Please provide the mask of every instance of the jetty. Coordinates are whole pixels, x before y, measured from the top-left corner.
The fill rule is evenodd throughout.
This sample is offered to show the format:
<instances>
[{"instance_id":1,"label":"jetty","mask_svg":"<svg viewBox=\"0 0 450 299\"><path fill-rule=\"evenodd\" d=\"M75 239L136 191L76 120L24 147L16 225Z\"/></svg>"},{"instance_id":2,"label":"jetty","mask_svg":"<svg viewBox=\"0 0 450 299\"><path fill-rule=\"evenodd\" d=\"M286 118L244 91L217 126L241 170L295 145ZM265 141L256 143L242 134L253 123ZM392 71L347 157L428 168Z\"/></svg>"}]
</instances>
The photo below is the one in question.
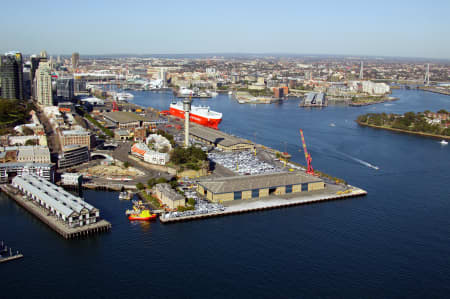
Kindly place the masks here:
<instances>
[{"instance_id":1,"label":"jetty","mask_svg":"<svg viewBox=\"0 0 450 299\"><path fill-rule=\"evenodd\" d=\"M4 244L3 240L0 245L0 263L2 263L18 259L25 257L21 254L17 251L16 251L15 255L10 247L8 251L8 247Z\"/></svg>"},{"instance_id":2,"label":"jetty","mask_svg":"<svg viewBox=\"0 0 450 299\"><path fill-rule=\"evenodd\" d=\"M82 237L108 231L112 228L111 224L105 220L101 220L91 224L75 227L69 227L66 223L44 208L20 193L17 189L9 185L2 184L4 185L0 185L0 190L5 193L18 204L43 222L66 239L70 239Z\"/></svg>"},{"instance_id":3,"label":"jetty","mask_svg":"<svg viewBox=\"0 0 450 299\"><path fill-rule=\"evenodd\" d=\"M185 221L198 220L213 217L219 217L237 214L261 211L265 210L283 208L294 206L328 201L337 200L341 200L355 197L359 197L367 195L367 191L353 186L348 185L347 190L339 190L333 186L329 186L326 190L314 192L312 194L302 195L294 194L287 196L272 196L268 198L253 200L242 200L225 203L226 207L224 211L189 216L177 217L169 217L165 214L161 214L160 218L161 223L172 223Z\"/></svg>"}]
</instances>

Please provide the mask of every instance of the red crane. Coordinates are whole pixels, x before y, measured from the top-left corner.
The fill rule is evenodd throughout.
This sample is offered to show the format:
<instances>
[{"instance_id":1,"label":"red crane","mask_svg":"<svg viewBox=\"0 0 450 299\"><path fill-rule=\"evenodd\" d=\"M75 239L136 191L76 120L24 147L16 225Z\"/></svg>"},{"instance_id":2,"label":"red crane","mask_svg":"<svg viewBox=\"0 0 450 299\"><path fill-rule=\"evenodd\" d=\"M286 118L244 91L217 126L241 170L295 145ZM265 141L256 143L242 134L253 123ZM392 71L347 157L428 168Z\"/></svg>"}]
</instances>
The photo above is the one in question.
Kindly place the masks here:
<instances>
[{"instance_id":1,"label":"red crane","mask_svg":"<svg viewBox=\"0 0 450 299\"><path fill-rule=\"evenodd\" d=\"M304 137L303 132L300 128L299 132L300 131L302 141L305 157L305 159L307 164L307 168L306 173L311 175L315 175L314 172L314 170L311 164L312 160L311 155L308 153Z\"/></svg>"},{"instance_id":2,"label":"red crane","mask_svg":"<svg viewBox=\"0 0 450 299\"><path fill-rule=\"evenodd\" d=\"M115 112L119 111L119 108L117 103L116 100L113 100L113 107L112 111Z\"/></svg>"}]
</instances>

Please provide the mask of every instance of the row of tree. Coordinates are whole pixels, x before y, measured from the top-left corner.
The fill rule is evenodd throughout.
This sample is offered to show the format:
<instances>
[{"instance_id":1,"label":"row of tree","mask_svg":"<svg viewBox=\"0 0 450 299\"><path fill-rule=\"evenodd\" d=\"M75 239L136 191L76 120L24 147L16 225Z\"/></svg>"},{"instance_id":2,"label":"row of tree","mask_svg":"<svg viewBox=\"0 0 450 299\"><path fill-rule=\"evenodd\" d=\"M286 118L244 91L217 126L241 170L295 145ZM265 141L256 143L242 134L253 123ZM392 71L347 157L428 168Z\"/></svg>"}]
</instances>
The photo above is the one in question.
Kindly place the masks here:
<instances>
[{"instance_id":1,"label":"row of tree","mask_svg":"<svg viewBox=\"0 0 450 299\"><path fill-rule=\"evenodd\" d=\"M0 99L0 124L6 124L16 122L20 122L25 123L30 116L29 112L35 108L34 104L30 102L26 102L13 99Z\"/></svg>"}]
</instances>

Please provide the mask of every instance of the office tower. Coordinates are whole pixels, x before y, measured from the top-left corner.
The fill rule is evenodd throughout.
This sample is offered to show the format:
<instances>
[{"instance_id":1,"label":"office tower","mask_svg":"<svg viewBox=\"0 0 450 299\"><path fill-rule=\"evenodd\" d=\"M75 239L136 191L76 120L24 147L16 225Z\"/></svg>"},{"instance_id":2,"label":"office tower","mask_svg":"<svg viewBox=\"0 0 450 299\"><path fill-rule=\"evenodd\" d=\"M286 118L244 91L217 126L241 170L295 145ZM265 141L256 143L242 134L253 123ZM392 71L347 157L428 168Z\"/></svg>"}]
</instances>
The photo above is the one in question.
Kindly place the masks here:
<instances>
[{"instance_id":1,"label":"office tower","mask_svg":"<svg viewBox=\"0 0 450 299\"><path fill-rule=\"evenodd\" d=\"M17 99L24 100L23 83L23 71L22 54L18 52L9 52L4 55L0 56L0 97L6 99Z\"/></svg>"},{"instance_id":2,"label":"office tower","mask_svg":"<svg viewBox=\"0 0 450 299\"><path fill-rule=\"evenodd\" d=\"M53 104L52 92L51 71L49 64L49 62L40 62L39 67L36 72L36 85L37 101L40 105L45 106L52 106Z\"/></svg>"},{"instance_id":3,"label":"office tower","mask_svg":"<svg viewBox=\"0 0 450 299\"><path fill-rule=\"evenodd\" d=\"M79 64L79 58L80 60L79 53L76 52L72 54L72 65L73 69L74 69L78 68Z\"/></svg>"},{"instance_id":4,"label":"office tower","mask_svg":"<svg viewBox=\"0 0 450 299\"><path fill-rule=\"evenodd\" d=\"M25 99L29 99L31 95L31 66L30 62L28 62L24 64L23 69L23 91L24 97Z\"/></svg>"},{"instance_id":5,"label":"office tower","mask_svg":"<svg viewBox=\"0 0 450 299\"><path fill-rule=\"evenodd\" d=\"M74 79L72 78L60 78L56 80L57 95L58 99L62 100L71 101L74 96Z\"/></svg>"}]
</instances>

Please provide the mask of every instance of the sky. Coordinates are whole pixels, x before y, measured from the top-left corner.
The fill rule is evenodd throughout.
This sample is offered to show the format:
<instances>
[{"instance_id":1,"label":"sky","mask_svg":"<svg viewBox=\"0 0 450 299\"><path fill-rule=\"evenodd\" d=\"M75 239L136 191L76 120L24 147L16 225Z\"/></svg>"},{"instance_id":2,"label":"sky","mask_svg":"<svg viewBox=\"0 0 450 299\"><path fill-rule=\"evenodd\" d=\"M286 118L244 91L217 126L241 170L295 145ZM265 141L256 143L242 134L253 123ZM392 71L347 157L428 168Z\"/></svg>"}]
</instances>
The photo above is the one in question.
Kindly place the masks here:
<instances>
[{"instance_id":1,"label":"sky","mask_svg":"<svg viewBox=\"0 0 450 299\"><path fill-rule=\"evenodd\" d=\"M198 53L263 53L304 54L326 54L370 56L418 57L450 59L450 0L369 1L312 1L264 1L229 0L225 1L177 1L92 0L24 1L4 1L1 6L0 31L0 52L18 50L25 54L31 54L46 50L50 55L78 53L82 55L121 54L175 54Z\"/></svg>"}]
</instances>

